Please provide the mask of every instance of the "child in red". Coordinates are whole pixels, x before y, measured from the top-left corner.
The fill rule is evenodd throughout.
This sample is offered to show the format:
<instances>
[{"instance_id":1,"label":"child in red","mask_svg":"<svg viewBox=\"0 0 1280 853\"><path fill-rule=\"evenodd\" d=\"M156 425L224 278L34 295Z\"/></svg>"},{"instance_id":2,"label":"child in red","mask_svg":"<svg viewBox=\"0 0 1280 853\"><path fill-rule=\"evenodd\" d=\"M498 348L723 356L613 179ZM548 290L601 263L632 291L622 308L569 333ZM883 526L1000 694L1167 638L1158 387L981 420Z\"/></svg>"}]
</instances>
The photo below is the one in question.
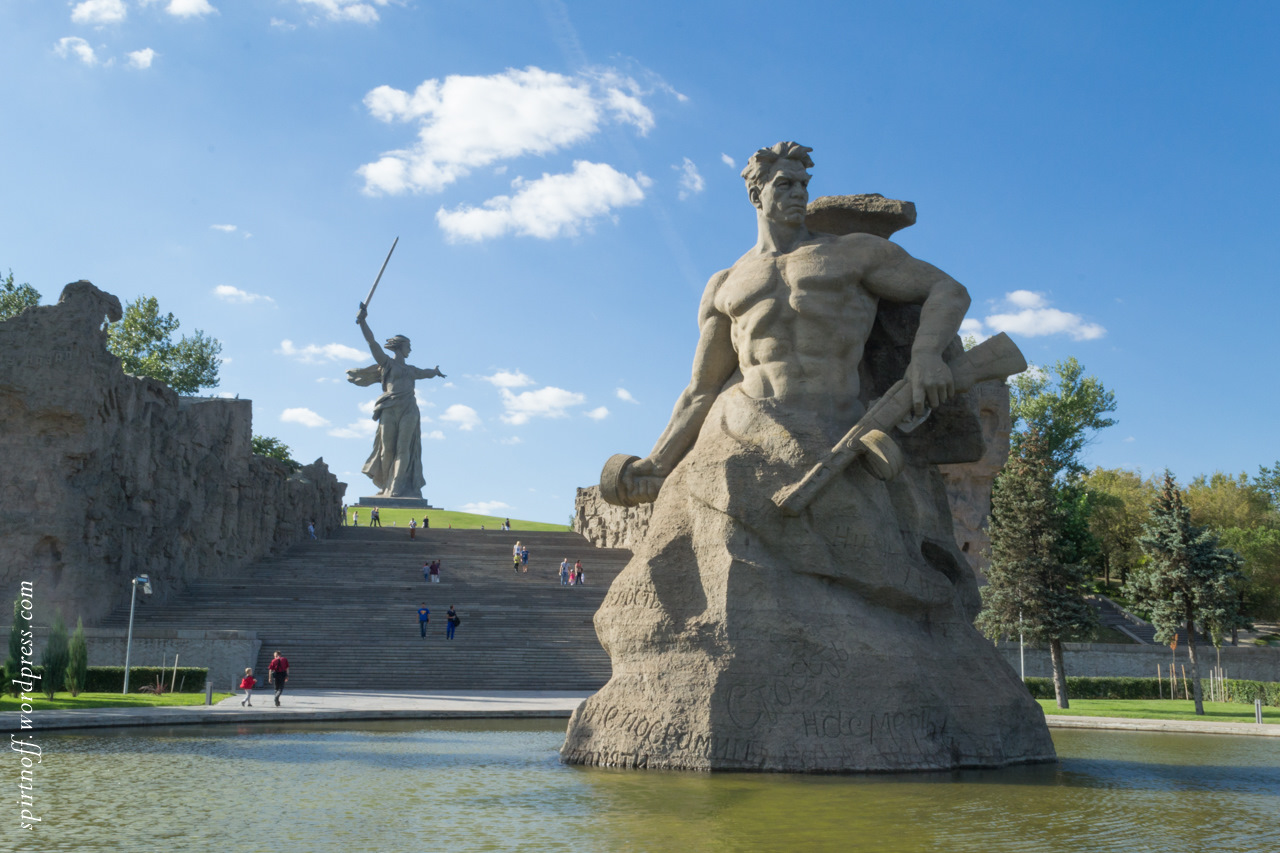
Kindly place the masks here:
<instances>
[{"instance_id":1,"label":"child in red","mask_svg":"<svg viewBox=\"0 0 1280 853\"><path fill-rule=\"evenodd\" d=\"M253 677L251 668L246 668L245 674L240 683L239 687L245 691L245 697L242 701L242 706L247 706L251 707L251 692L256 683L256 679Z\"/></svg>"}]
</instances>

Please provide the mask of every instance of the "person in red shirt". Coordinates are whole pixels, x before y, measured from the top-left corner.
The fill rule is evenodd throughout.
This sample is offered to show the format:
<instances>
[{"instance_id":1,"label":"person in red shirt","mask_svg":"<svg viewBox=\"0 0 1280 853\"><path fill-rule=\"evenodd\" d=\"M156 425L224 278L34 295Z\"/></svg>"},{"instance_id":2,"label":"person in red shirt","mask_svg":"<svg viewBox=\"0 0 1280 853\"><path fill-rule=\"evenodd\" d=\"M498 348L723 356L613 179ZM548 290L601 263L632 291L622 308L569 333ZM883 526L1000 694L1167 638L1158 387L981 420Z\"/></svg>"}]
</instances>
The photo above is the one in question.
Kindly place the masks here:
<instances>
[{"instance_id":1,"label":"person in red shirt","mask_svg":"<svg viewBox=\"0 0 1280 853\"><path fill-rule=\"evenodd\" d=\"M273 658L269 665L270 678L273 682L275 687L274 705L280 707L280 698L283 692L288 676L289 662L278 650L273 653Z\"/></svg>"},{"instance_id":2,"label":"person in red shirt","mask_svg":"<svg viewBox=\"0 0 1280 853\"><path fill-rule=\"evenodd\" d=\"M242 702L242 706L247 706L251 707L251 692L256 683L256 679L253 677L251 668L246 668L245 674L238 686L245 691L245 696Z\"/></svg>"}]
</instances>

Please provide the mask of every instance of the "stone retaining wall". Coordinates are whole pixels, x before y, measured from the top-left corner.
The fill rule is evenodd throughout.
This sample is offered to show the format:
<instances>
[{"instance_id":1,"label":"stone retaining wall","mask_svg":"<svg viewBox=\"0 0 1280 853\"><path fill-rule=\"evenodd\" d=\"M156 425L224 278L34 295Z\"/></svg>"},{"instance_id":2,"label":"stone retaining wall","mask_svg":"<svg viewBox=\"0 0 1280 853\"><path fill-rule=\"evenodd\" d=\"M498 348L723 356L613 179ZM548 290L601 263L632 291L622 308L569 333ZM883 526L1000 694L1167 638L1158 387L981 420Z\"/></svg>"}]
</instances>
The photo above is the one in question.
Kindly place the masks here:
<instances>
[{"instance_id":1,"label":"stone retaining wall","mask_svg":"<svg viewBox=\"0 0 1280 853\"><path fill-rule=\"evenodd\" d=\"M251 454L252 406L249 400L180 397L160 381L124 375L118 358L107 351L103 319L119 320L122 312L117 298L83 281L66 286L57 305L34 307L0 324L0 611L6 615L22 581L32 582L38 624L49 625L56 609L71 628L80 617L89 627L129 599L131 577L148 572L156 600L162 602L194 580L285 550L306 535L307 522L314 519L320 533L339 525L344 489L321 459L291 475L283 463Z\"/></svg>"},{"instance_id":2,"label":"stone retaining wall","mask_svg":"<svg viewBox=\"0 0 1280 853\"><path fill-rule=\"evenodd\" d=\"M1167 678L1170 663L1175 657L1169 648L1162 646L1140 645L1065 643L1064 648L1064 663L1067 675L1073 677L1156 677L1158 664L1162 675ZM1222 666L1229 678L1275 682L1280 682L1280 649L1242 646L1236 647L1224 646L1221 650ZM1029 647L1025 649L1026 677L1052 677L1052 667L1049 650ZM1217 664L1218 652L1210 645L1198 646L1197 651L1201 677L1208 677L1210 667ZM1019 671L1019 648L1016 642L1000 644L999 650L1015 671ZM1181 646L1175 654L1180 676L1182 667L1190 668L1185 646Z\"/></svg>"}]
</instances>

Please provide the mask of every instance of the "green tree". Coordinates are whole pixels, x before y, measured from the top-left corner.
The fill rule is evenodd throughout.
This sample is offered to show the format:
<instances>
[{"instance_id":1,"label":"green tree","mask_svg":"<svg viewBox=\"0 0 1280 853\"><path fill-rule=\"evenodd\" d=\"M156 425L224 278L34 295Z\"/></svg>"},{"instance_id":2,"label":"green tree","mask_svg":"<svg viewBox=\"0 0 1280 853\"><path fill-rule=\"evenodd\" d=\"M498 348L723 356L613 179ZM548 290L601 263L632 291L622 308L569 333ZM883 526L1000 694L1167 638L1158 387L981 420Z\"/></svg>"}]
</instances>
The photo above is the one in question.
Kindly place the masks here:
<instances>
[{"instance_id":1,"label":"green tree","mask_svg":"<svg viewBox=\"0 0 1280 853\"><path fill-rule=\"evenodd\" d=\"M120 358L126 374L153 378L166 383L178 394L193 394L201 388L212 388L218 385L221 343L197 329L192 337L183 336L175 344L173 336L181 324L171 313L160 315L157 298L142 296L126 305L121 321L109 325L107 349Z\"/></svg>"},{"instance_id":2,"label":"green tree","mask_svg":"<svg viewBox=\"0 0 1280 853\"><path fill-rule=\"evenodd\" d=\"M76 697L84 689L87 679L88 660L87 647L82 621L78 619L77 628L70 638L69 647L69 656L66 671L65 684L72 697Z\"/></svg>"},{"instance_id":3,"label":"green tree","mask_svg":"<svg viewBox=\"0 0 1280 853\"><path fill-rule=\"evenodd\" d=\"M989 526L991 562L985 571L989 582L981 591L983 606L975 625L990 639L1020 633L1033 644L1049 646L1058 708L1069 708L1062 642L1091 637L1097 625L1096 615L1083 597L1088 574L1082 563L1073 560L1075 545L1067 534L1072 514L1055 483L1055 460L1033 424L996 480Z\"/></svg>"},{"instance_id":4,"label":"green tree","mask_svg":"<svg viewBox=\"0 0 1280 853\"><path fill-rule=\"evenodd\" d=\"M19 689L13 680L20 677L22 636L21 636L23 620L21 616L20 599L15 599L8 645L8 655L3 666L3 676L5 683L5 688L14 696L18 695Z\"/></svg>"},{"instance_id":5,"label":"green tree","mask_svg":"<svg viewBox=\"0 0 1280 853\"><path fill-rule=\"evenodd\" d=\"M0 278L0 320L6 320L21 313L28 308L39 304L40 293L28 283L15 284L15 279L11 269L6 277Z\"/></svg>"},{"instance_id":6,"label":"green tree","mask_svg":"<svg viewBox=\"0 0 1280 853\"><path fill-rule=\"evenodd\" d=\"M1079 455L1092 440L1097 430L1114 425L1117 421L1103 416L1116 410L1115 396L1094 376L1085 376L1083 366L1072 357L1055 363L1050 370L1031 369L1013 378L1011 382L1011 411L1015 428L1011 439L1014 451L1034 427L1055 467L1055 475L1061 473L1070 478L1085 473Z\"/></svg>"},{"instance_id":7,"label":"green tree","mask_svg":"<svg viewBox=\"0 0 1280 853\"><path fill-rule=\"evenodd\" d=\"M1106 584L1110 585L1113 574L1123 583L1127 580L1128 574L1143 556L1137 541L1156 496L1156 490L1153 484L1138 473L1122 469L1106 469L1098 467L1084 476L1082 484L1091 496L1089 526L1098 546L1098 561Z\"/></svg>"},{"instance_id":8,"label":"green tree","mask_svg":"<svg viewBox=\"0 0 1280 853\"><path fill-rule=\"evenodd\" d=\"M1161 490L1138 542L1148 560L1131 573L1125 588L1127 596L1150 611L1158 642L1171 643L1179 628L1185 628L1196 714L1203 715L1203 701L1196 650L1195 627L1198 622L1206 633L1236 623L1239 597L1232 585L1242 579L1239 556L1228 549L1220 547L1217 538L1209 529L1194 525L1182 494L1170 472L1165 471Z\"/></svg>"},{"instance_id":9,"label":"green tree","mask_svg":"<svg viewBox=\"0 0 1280 853\"><path fill-rule=\"evenodd\" d=\"M47 698L52 699L57 691L62 688L65 675L69 662L69 648L67 630L60 614L55 617L42 657L43 673L42 688Z\"/></svg>"},{"instance_id":10,"label":"green tree","mask_svg":"<svg viewBox=\"0 0 1280 853\"><path fill-rule=\"evenodd\" d=\"M290 448L277 438L260 435L253 435L251 441L252 453L277 460L288 466L290 471L297 471L302 465L292 458Z\"/></svg>"},{"instance_id":11,"label":"green tree","mask_svg":"<svg viewBox=\"0 0 1280 853\"><path fill-rule=\"evenodd\" d=\"M1222 626L1230 630L1235 644L1237 628L1248 627L1249 619L1276 618L1280 613L1280 514L1265 476L1270 470L1264 467L1259 477L1251 478L1243 473L1232 475L1221 472L1195 478L1186 490L1185 497L1193 525L1207 527L1217 535L1223 545L1238 553L1243 561L1241 568L1244 578L1235 585L1240 598L1240 612L1234 624Z\"/></svg>"}]
</instances>

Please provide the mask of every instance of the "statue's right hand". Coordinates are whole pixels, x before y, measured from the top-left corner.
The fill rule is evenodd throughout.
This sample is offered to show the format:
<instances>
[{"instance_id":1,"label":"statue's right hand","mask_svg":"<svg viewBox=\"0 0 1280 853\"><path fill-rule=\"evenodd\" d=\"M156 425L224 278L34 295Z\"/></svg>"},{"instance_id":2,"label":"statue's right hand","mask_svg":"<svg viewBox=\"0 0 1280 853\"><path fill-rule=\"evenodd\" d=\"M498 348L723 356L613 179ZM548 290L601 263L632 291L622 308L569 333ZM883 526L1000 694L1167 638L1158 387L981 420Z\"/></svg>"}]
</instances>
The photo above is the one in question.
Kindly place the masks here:
<instances>
[{"instance_id":1,"label":"statue's right hand","mask_svg":"<svg viewBox=\"0 0 1280 853\"><path fill-rule=\"evenodd\" d=\"M651 458L646 458L630 464L624 471L621 478L621 485L628 504L649 503L655 501L666 475Z\"/></svg>"},{"instance_id":2,"label":"statue's right hand","mask_svg":"<svg viewBox=\"0 0 1280 853\"><path fill-rule=\"evenodd\" d=\"M362 323L366 320L367 316L367 309L363 303L361 303L360 306L356 321L358 324Z\"/></svg>"}]
</instances>

